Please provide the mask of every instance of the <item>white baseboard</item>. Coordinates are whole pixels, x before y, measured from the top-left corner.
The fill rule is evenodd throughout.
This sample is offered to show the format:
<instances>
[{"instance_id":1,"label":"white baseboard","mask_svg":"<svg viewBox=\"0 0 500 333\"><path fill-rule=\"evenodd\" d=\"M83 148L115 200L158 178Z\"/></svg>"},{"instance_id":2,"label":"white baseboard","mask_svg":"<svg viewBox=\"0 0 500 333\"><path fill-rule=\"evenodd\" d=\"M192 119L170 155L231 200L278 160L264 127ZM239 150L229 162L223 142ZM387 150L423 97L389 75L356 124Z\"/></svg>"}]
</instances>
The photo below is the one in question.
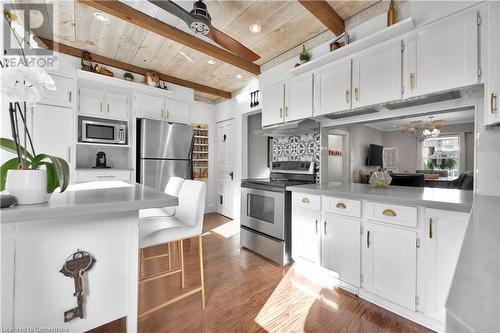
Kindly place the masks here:
<instances>
[{"instance_id":1,"label":"white baseboard","mask_svg":"<svg viewBox=\"0 0 500 333\"><path fill-rule=\"evenodd\" d=\"M216 212L216 205L214 204L207 204L205 208L205 214L212 213Z\"/></svg>"}]
</instances>

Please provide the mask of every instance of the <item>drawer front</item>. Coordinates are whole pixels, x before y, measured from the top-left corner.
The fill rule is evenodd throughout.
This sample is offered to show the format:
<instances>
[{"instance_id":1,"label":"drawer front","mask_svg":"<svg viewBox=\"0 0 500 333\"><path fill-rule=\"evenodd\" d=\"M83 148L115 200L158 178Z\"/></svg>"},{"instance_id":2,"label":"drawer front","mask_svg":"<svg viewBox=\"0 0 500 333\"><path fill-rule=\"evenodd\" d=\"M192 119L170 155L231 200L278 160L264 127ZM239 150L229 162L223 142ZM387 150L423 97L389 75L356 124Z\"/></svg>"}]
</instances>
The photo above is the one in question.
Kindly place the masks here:
<instances>
[{"instance_id":1,"label":"drawer front","mask_svg":"<svg viewBox=\"0 0 500 333\"><path fill-rule=\"evenodd\" d=\"M105 181L115 180L124 181L131 181L131 171L114 171L112 172L78 172L78 182Z\"/></svg>"},{"instance_id":2,"label":"drawer front","mask_svg":"<svg viewBox=\"0 0 500 333\"><path fill-rule=\"evenodd\" d=\"M390 204L377 203L368 201L366 204L366 215L368 220L383 222L398 225L417 228L417 208L415 207L402 206Z\"/></svg>"},{"instance_id":3,"label":"drawer front","mask_svg":"<svg viewBox=\"0 0 500 333\"><path fill-rule=\"evenodd\" d=\"M353 200L345 199L334 197L326 196L322 196L322 210L326 212L342 215L360 218L361 216L361 201L357 200Z\"/></svg>"},{"instance_id":4,"label":"drawer front","mask_svg":"<svg viewBox=\"0 0 500 333\"><path fill-rule=\"evenodd\" d=\"M318 195L314 195L302 193L293 192L292 195L292 205L296 207L300 207L308 209L316 210L320 210L321 208L321 197Z\"/></svg>"}]
</instances>

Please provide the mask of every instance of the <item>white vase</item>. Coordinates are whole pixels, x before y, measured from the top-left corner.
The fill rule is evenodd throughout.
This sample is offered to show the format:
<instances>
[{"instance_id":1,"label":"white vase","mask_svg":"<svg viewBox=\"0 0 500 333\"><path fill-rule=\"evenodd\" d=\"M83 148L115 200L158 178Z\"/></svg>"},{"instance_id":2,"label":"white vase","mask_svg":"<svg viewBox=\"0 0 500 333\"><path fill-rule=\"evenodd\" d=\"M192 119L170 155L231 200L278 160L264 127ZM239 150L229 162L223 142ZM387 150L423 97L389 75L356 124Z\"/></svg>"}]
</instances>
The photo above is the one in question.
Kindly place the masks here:
<instances>
[{"instance_id":1,"label":"white vase","mask_svg":"<svg viewBox=\"0 0 500 333\"><path fill-rule=\"evenodd\" d=\"M45 170L8 170L6 182L6 190L15 197L18 205L37 204L44 203L48 201L52 193L47 193L47 174Z\"/></svg>"}]
</instances>

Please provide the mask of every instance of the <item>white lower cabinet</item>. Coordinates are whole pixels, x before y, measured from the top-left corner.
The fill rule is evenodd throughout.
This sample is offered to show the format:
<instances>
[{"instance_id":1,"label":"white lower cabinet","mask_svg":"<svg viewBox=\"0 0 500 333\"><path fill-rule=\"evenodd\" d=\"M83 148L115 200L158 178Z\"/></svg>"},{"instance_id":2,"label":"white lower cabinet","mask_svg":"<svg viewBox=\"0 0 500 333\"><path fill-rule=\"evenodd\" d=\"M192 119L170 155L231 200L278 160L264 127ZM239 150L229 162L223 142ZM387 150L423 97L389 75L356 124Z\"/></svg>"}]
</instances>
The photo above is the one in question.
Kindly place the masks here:
<instances>
[{"instance_id":1,"label":"white lower cabinet","mask_svg":"<svg viewBox=\"0 0 500 333\"><path fill-rule=\"evenodd\" d=\"M445 303L451 284L465 232L469 216L470 214L431 209L426 209L425 214L425 231L423 237L423 289L424 313L428 316L438 321L445 322Z\"/></svg>"},{"instance_id":2,"label":"white lower cabinet","mask_svg":"<svg viewBox=\"0 0 500 333\"><path fill-rule=\"evenodd\" d=\"M417 234L416 230L409 230L391 226L368 222L364 224L362 247L362 275L363 277L362 288L376 295L412 310L416 309L416 273L417 263L416 259L417 253L416 249Z\"/></svg>"},{"instance_id":3,"label":"white lower cabinet","mask_svg":"<svg viewBox=\"0 0 500 333\"><path fill-rule=\"evenodd\" d=\"M321 253L320 244L321 240L320 227L321 215L319 211L310 210L293 206L292 211L292 257L296 260L302 260L319 265L321 262Z\"/></svg>"},{"instance_id":4,"label":"white lower cabinet","mask_svg":"<svg viewBox=\"0 0 500 333\"><path fill-rule=\"evenodd\" d=\"M322 238L322 266L337 273L340 280L356 287L360 287L360 235L361 221L358 219L340 216L335 214L323 213Z\"/></svg>"}]
</instances>

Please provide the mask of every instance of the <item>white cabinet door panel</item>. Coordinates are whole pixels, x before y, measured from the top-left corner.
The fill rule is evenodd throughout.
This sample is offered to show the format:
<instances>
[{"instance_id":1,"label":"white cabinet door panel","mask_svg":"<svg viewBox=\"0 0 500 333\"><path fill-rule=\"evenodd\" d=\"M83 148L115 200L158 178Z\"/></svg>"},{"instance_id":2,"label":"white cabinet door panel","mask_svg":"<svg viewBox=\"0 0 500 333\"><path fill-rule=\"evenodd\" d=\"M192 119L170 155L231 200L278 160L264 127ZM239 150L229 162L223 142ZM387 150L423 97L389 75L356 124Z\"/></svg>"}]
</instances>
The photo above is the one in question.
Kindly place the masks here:
<instances>
[{"instance_id":1,"label":"white cabinet door panel","mask_svg":"<svg viewBox=\"0 0 500 333\"><path fill-rule=\"evenodd\" d=\"M313 74L307 74L288 81L285 84L285 122L303 119L313 116Z\"/></svg>"},{"instance_id":2,"label":"white cabinet door panel","mask_svg":"<svg viewBox=\"0 0 500 333\"><path fill-rule=\"evenodd\" d=\"M56 90L55 91L43 89L40 91L42 99L37 103L40 104L67 107L72 107L75 96L74 95L74 80L66 77L55 74L50 74L56 86Z\"/></svg>"},{"instance_id":3,"label":"white cabinet door panel","mask_svg":"<svg viewBox=\"0 0 500 333\"><path fill-rule=\"evenodd\" d=\"M416 40L409 42L407 47L408 71L405 75L405 81L408 85L407 93L408 97L452 89L478 83L478 61L477 14L473 10L457 17L453 17L418 31Z\"/></svg>"},{"instance_id":4,"label":"white cabinet door panel","mask_svg":"<svg viewBox=\"0 0 500 333\"><path fill-rule=\"evenodd\" d=\"M487 80L485 87L485 101L486 105L485 112L485 124L490 125L500 122L500 110L499 106L500 100L500 2L496 1L488 3L488 15L487 46L488 50L487 59L487 70L485 73Z\"/></svg>"},{"instance_id":5,"label":"white cabinet door panel","mask_svg":"<svg viewBox=\"0 0 500 333\"><path fill-rule=\"evenodd\" d=\"M279 84L263 89L262 97L263 99L262 122L262 126L267 126L282 123L284 118L284 84Z\"/></svg>"},{"instance_id":6,"label":"white cabinet door panel","mask_svg":"<svg viewBox=\"0 0 500 333\"><path fill-rule=\"evenodd\" d=\"M190 123L190 108L189 103L182 101L171 99L166 99L166 119L173 122L186 123Z\"/></svg>"},{"instance_id":7,"label":"white cabinet door panel","mask_svg":"<svg viewBox=\"0 0 500 333\"><path fill-rule=\"evenodd\" d=\"M386 102L398 100L401 98L401 93L402 87L401 83L402 63L401 40L392 41L373 47L354 56L352 64L353 80L353 86L352 107L355 108Z\"/></svg>"},{"instance_id":8,"label":"white cabinet door panel","mask_svg":"<svg viewBox=\"0 0 500 333\"><path fill-rule=\"evenodd\" d=\"M105 116L107 117L119 119L126 120L128 119L129 109L128 100L127 96L119 94L113 93L106 93L106 108L104 111Z\"/></svg>"},{"instance_id":9,"label":"white cabinet door panel","mask_svg":"<svg viewBox=\"0 0 500 333\"><path fill-rule=\"evenodd\" d=\"M417 236L416 231L403 229L371 223L365 223L362 244L362 262L363 288L370 292L409 309L415 310L416 282L416 240Z\"/></svg>"},{"instance_id":10,"label":"white cabinet door panel","mask_svg":"<svg viewBox=\"0 0 500 333\"><path fill-rule=\"evenodd\" d=\"M136 93L134 97L134 106L136 117L152 119L163 120L165 112L164 98L162 97L140 93Z\"/></svg>"},{"instance_id":11,"label":"white cabinet door panel","mask_svg":"<svg viewBox=\"0 0 500 333\"><path fill-rule=\"evenodd\" d=\"M351 105L351 59L347 58L336 62L318 70L314 75L314 116L322 115L350 109Z\"/></svg>"},{"instance_id":12,"label":"white cabinet door panel","mask_svg":"<svg viewBox=\"0 0 500 333\"><path fill-rule=\"evenodd\" d=\"M292 218L292 255L295 261L302 259L319 265L321 252L320 247L321 236L320 231L321 216L320 212L313 211L295 207L293 207Z\"/></svg>"},{"instance_id":13,"label":"white cabinet door panel","mask_svg":"<svg viewBox=\"0 0 500 333\"><path fill-rule=\"evenodd\" d=\"M103 91L84 87L79 87L79 112L82 114L96 116L100 117L104 116L105 102L105 94Z\"/></svg>"}]
</instances>

